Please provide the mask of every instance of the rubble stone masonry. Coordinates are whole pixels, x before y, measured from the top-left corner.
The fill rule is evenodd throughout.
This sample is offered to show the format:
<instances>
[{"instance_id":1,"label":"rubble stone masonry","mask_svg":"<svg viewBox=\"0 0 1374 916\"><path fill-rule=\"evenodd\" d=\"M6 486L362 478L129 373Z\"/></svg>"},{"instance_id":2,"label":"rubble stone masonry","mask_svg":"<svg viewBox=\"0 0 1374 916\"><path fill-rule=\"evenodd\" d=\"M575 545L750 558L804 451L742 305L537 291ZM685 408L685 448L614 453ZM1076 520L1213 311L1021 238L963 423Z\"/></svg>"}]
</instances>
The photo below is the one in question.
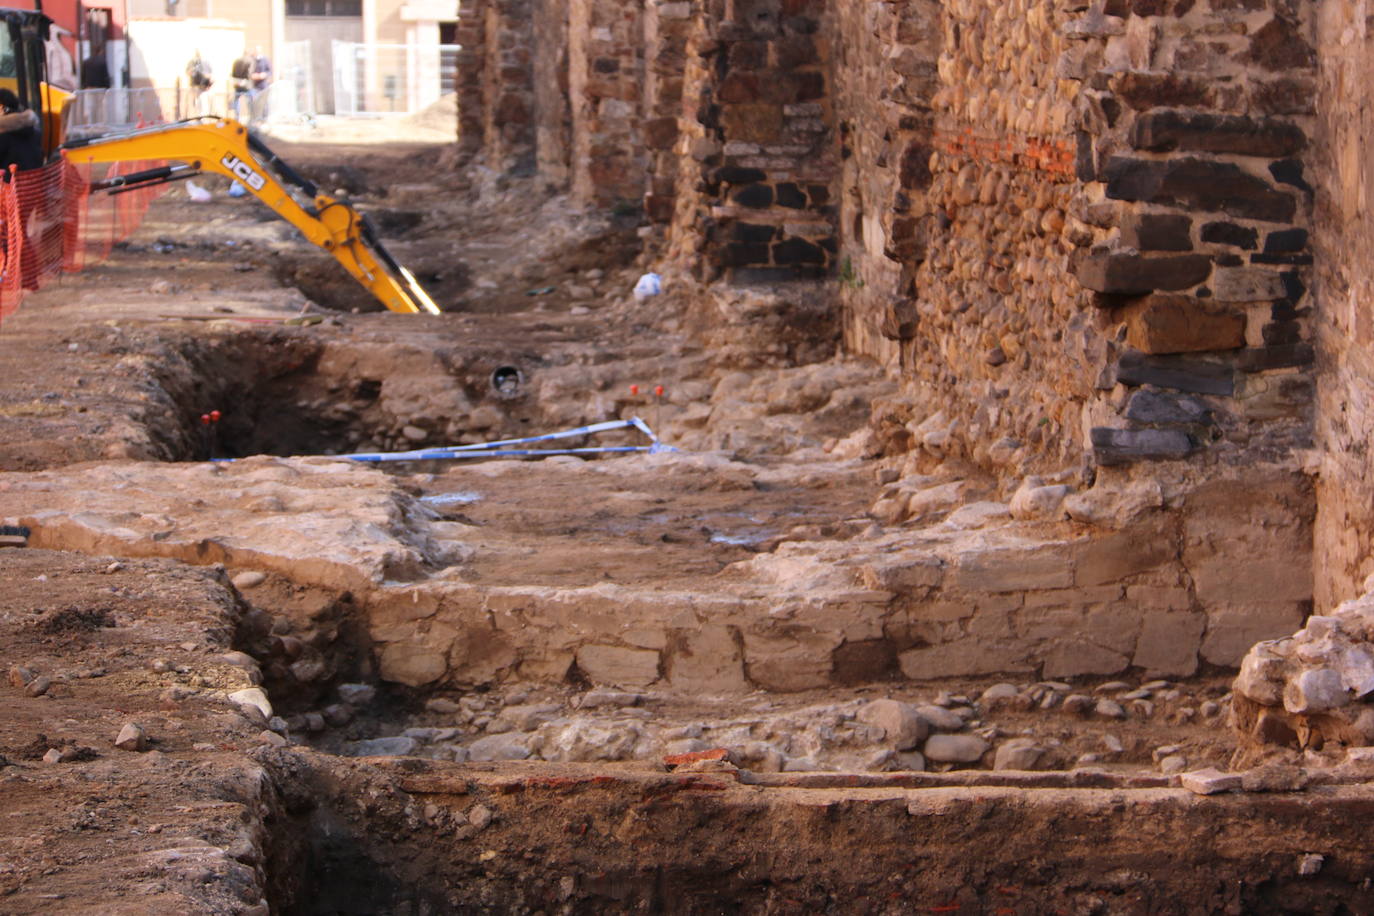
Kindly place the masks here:
<instances>
[{"instance_id":1,"label":"rubble stone masonry","mask_svg":"<svg viewBox=\"0 0 1374 916\"><path fill-rule=\"evenodd\" d=\"M1312 390L1307 212L1310 200L1303 159L1313 121L1315 54L1303 5L1249 0L962 2L859 5L843 20L857 37L845 42L880 78L858 66L853 111L876 130L853 129L845 178L841 276L849 346L898 365L912 385L911 405L939 405L939 415L897 416L904 433L1002 472L1188 458L1248 461L1261 440L1274 454L1306 444Z\"/></svg>"},{"instance_id":2,"label":"rubble stone masonry","mask_svg":"<svg viewBox=\"0 0 1374 916\"><path fill-rule=\"evenodd\" d=\"M1364 593L1363 582L1374 570L1374 476L1370 469L1374 424L1374 320L1371 316L1374 286L1369 269L1374 248L1374 221L1368 207L1374 183L1374 158L1369 147L1374 121L1368 106L1374 74L1374 37L1368 17L1374 12L1364 0L1333 0L1322 4L1318 30L1322 51L1319 98L1318 163L1313 183L1318 190L1314 245L1318 258L1320 304L1317 337L1320 360L1317 435L1321 456L1317 487L1319 509L1315 535L1317 606L1326 610Z\"/></svg>"}]
</instances>

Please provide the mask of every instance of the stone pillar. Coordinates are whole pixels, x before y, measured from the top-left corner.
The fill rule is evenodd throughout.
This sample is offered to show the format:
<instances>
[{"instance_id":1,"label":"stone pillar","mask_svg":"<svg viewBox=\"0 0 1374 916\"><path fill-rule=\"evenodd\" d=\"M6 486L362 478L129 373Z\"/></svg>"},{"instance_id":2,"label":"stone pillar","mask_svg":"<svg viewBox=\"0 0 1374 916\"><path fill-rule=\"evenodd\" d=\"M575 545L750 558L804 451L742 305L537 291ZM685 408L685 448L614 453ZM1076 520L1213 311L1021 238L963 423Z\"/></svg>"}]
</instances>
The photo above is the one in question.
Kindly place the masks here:
<instances>
[{"instance_id":1,"label":"stone pillar","mask_svg":"<svg viewBox=\"0 0 1374 916\"><path fill-rule=\"evenodd\" d=\"M643 0L569 0L569 84L572 118L572 192L577 199L606 206L638 207L644 195L645 165L641 133L643 77L642 42Z\"/></svg>"},{"instance_id":2,"label":"stone pillar","mask_svg":"<svg viewBox=\"0 0 1374 916\"><path fill-rule=\"evenodd\" d=\"M1213 3L1209 18L1189 17L1183 4L1118 2L1101 4L1067 25L1058 73L1081 84L1076 113L1076 175L1086 185L1072 212L1092 228L1091 246L1075 254L1073 270L1105 322L1124 331L1108 356L1115 381L1128 389L1126 397L1090 405L1084 416L1094 460L1101 466L1200 454L1217 442L1245 445L1262 436L1289 446L1305 440L1313 393L1311 374L1309 211L1311 189L1304 175L1315 98L1312 6L1277 0ZM1198 395L1219 399L1203 407Z\"/></svg>"},{"instance_id":3,"label":"stone pillar","mask_svg":"<svg viewBox=\"0 0 1374 916\"><path fill-rule=\"evenodd\" d=\"M532 172L534 164L534 109L533 24L531 14L531 0L490 0L486 7L485 30L484 144L488 166L499 171Z\"/></svg>"},{"instance_id":4,"label":"stone pillar","mask_svg":"<svg viewBox=\"0 0 1374 916\"><path fill-rule=\"evenodd\" d=\"M466 0L460 4L456 39L461 46L457 61L456 91L457 95L459 130L458 144L461 159L468 162L482 151L484 143L485 105L484 83L486 75L485 26L487 0Z\"/></svg>"},{"instance_id":5,"label":"stone pillar","mask_svg":"<svg viewBox=\"0 0 1374 916\"><path fill-rule=\"evenodd\" d=\"M1319 613L1365 593L1365 581L1374 571L1374 476L1369 472L1374 436L1374 276L1368 266L1374 253L1374 216L1367 202L1374 199L1374 161L1368 144L1374 125L1374 23L1367 18L1366 4L1357 0L1329 0L1321 14L1317 36L1320 61L1313 186L1319 189L1313 229L1317 279L1316 346L1319 368L1316 435L1321 454L1318 466L1315 544L1315 602ZM1300 384L1305 378L1292 372L1279 383Z\"/></svg>"},{"instance_id":6,"label":"stone pillar","mask_svg":"<svg viewBox=\"0 0 1374 916\"><path fill-rule=\"evenodd\" d=\"M893 365L900 359L901 344L917 333L914 274L925 259L925 218L930 214L926 195L931 177L929 163L934 141L933 97L938 86L937 64L942 38L940 6L932 0L877 5L855 0L836 0L829 32L837 36L834 53L835 105L840 126L841 172L836 195L840 231L839 276L847 347Z\"/></svg>"},{"instance_id":7,"label":"stone pillar","mask_svg":"<svg viewBox=\"0 0 1374 916\"><path fill-rule=\"evenodd\" d=\"M830 85L822 33L823 0L725 0L706 7L691 38L685 79L684 162L671 251L678 259L705 257L698 269L707 276L724 273L734 282L764 282L825 275L833 265L836 243L829 207L836 162L830 131Z\"/></svg>"},{"instance_id":8,"label":"stone pillar","mask_svg":"<svg viewBox=\"0 0 1374 916\"><path fill-rule=\"evenodd\" d=\"M645 9L644 23L645 41L645 96L642 134L648 162L648 171L644 199L645 215L652 223L665 224L672 220L679 178L679 144L687 45L692 26L693 4L684 0L649 0Z\"/></svg>"},{"instance_id":9,"label":"stone pillar","mask_svg":"<svg viewBox=\"0 0 1374 916\"><path fill-rule=\"evenodd\" d=\"M547 188L567 188L571 173L571 112L569 104L569 68L568 0L534 0L533 17L534 47L534 92L536 169Z\"/></svg>"}]
</instances>

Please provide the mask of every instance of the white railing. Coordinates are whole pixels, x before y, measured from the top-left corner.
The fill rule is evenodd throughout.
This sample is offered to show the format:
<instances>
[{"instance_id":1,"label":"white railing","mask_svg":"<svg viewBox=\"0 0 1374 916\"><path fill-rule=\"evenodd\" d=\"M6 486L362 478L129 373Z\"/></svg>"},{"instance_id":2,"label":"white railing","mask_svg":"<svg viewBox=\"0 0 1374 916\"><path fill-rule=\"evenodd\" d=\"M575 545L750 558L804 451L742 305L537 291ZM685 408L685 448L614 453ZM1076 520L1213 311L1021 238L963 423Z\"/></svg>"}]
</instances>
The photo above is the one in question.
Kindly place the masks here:
<instances>
[{"instance_id":1,"label":"white railing","mask_svg":"<svg viewBox=\"0 0 1374 916\"><path fill-rule=\"evenodd\" d=\"M316 93L312 77L312 61L311 44L308 40L288 42L278 56L276 77L270 88L267 100L266 118L270 121L300 122L312 119L317 113Z\"/></svg>"},{"instance_id":2,"label":"white railing","mask_svg":"<svg viewBox=\"0 0 1374 916\"><path fill-rule=\"evenodd\" d=\"M332 42L335 113L341 116L382 116L415 114L440 101L443 96L453 92L456 84L458 45L363 44L336 40Z\"/></svg>"},{"instance_id":3,"label":"white railing","mask_svg":"<svg viewBox=\"0 0 1374 916\"><path fill-rule=\"evenodd\" d=\"M178 110L177 90L171 89L142 88L138 89L97 89L81 90L73 93L64 110L64 131L67 137L83 137L130 129L141 124L153 124L176 118Z\"/></svg>"}]
</instances>

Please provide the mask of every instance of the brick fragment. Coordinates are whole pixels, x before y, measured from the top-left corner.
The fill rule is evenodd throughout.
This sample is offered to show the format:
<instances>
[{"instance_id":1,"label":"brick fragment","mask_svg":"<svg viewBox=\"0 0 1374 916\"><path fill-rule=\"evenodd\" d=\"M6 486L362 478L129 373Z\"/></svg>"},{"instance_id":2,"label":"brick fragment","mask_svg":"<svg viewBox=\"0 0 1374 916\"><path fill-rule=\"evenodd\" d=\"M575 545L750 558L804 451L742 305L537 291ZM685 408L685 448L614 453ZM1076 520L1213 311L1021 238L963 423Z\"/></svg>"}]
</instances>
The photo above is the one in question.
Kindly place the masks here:
<instances>
[{"instance_id":1,"label":"brick fragment","mask_svg":"<svg viewBox=\"0 0 1374 916\"><path fill-rule=\"evenodd\" d=\"M1147 297L1130 308L1127 319L1128 344L1149 355L1237 349L1245 346L1245 315L1207 306L1200 300L1186 296L1168 295L1155 295Z\"/></svg>"},{"instance_id":2,"label":"brick fragment","mask_svg":"<svg viewBox=\"0 0 1374 916\"><path fill-rule=\"evenodd\" d=\"M663 761L666 767L674 768L701 761L710 760L730 760L730 751L726 748L713 748L704 750L679 754L665 755Z\"/></svg>"},{"instance_id":3,"label":"brick fragment","mask_svg":"<svg viewBox=\"0 0 1374 916\"><path fill-rule=\"evenodd\" d=\"M1131 144L1136 149L1163 152L1177 150L1257 156L1273 158L1293 155L1306 147L1307 139L1303 131L1292 123L1271 119L1256 119L1233 115L1223 115L1210 112L1161 109L1144 113L1136 121L1131 132Z\"/></svg>"},{"instance_id":4,"label":"brick fragment","mask_svg":"<svg viewBox=\"0 0 1374 916\"><path fill-rule=\"evenodd\" d=\"M1159 290L1180 290L1189 288L1206 280L1212 269L1212 259L1203 255L1159 256L1149 257L1127 252L1093 252L1080 259L1076 271L1079 282L1086 288L1098 292L1113 294L1139 294Z\"/></svg>"},{"instance_id":5,"label":"brick fragment","mask_svg":"<svg viewBox=\"0 0 1374 916\"><path fill-rule=\"evenodd\" d=\"M1238 217L1286 223L1291 221L1296 211L1296 201L1292 196L1274 188L1270 184L1230 163L1192 158L1165 160L1147 160L1117 155L1103 169L1107 198L1138 201L1195 210L1226 213Z\"/></svg>"}]
</instances>

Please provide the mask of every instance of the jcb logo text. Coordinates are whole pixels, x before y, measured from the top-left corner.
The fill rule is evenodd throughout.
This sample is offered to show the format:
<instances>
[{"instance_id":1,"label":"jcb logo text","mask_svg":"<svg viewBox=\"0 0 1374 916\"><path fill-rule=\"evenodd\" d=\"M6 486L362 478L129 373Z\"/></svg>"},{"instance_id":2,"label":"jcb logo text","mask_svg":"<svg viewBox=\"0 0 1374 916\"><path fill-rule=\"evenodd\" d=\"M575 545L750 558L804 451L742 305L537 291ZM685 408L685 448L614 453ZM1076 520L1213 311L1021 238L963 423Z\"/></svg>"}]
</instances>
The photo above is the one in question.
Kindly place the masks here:
<instances>
[{"instance_id":1,"label":"jcb logo text","mask_svg":"<svg viewBox=\"0 0 1374 916\"><path fill-rule=\"evenodd\" d=\"M252 190L259 191L265 186L265 178L237 157L231 154L225 154L220 163L227 168L239 181Z\"/></svg>"}]
</instances>

